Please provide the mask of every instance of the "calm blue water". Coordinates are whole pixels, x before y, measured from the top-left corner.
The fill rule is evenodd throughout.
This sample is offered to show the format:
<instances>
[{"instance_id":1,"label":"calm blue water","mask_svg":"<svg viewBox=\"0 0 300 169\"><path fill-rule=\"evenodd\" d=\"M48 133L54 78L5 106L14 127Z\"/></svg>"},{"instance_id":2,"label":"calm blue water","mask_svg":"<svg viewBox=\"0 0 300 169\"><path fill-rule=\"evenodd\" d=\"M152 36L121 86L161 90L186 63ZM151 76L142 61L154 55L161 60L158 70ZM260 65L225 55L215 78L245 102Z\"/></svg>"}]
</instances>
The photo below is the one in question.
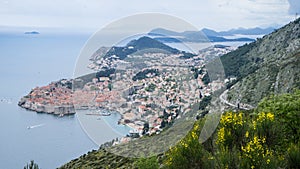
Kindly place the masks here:
<instances>
[{"instance_id":1,"label":"calm blue water","mask_svg":"<svg viewBox=\"0 0 300 169\"><path fill-rule=\"evenodd\" d=\"M0 168L11 169L23 168L28 161L33 160L42 168L47 169L55 168L93 149L97 149L99 147L91 141L88 136L84 133L76 116L69 116L61 118L55 116L44 114L39 114L25 110L17 106L17 102L22 96L27 94L33 87L38 86L46 85L50 82L64 78L68 78L72 77L75 63L78 55L89 35L48 35L42 34L38 35L10 34L0 33L0 97ZM40 126L28 130L26 126L32 126L37 125ZM105 130L106 133L114 132ZM107 138L103 142L111 140ZM112 122L115 120L108 120L108 122Z\"/></svg>"}]
</instances>

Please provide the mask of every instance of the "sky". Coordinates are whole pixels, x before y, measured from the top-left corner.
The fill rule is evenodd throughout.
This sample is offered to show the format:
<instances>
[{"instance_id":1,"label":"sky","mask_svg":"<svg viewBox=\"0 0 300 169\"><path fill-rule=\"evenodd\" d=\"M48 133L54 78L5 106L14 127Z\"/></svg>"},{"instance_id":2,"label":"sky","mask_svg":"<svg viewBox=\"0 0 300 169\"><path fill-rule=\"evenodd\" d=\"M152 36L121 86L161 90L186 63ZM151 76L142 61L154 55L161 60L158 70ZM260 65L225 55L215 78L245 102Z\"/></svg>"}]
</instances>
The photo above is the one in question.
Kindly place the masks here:
<instances>
[{"instance_id":1,"label":"sky","mask_svg":"<svg viewBox=\"0 0 300 169\"><path fill-rule=\"evenodd\" d=\"M124 17L136 14L153 12L167 14L180 18L190 23L200 29L205 27L221 31L241 27L247 28L256 27L281 26L295 19L295 14L300 12L300 0L184 0L152 0L150 1L132 0L43 0L0 0L0 27L44 27L79 30L84 30L95 31L114 21Z\"/></svg>"}]
</instances>

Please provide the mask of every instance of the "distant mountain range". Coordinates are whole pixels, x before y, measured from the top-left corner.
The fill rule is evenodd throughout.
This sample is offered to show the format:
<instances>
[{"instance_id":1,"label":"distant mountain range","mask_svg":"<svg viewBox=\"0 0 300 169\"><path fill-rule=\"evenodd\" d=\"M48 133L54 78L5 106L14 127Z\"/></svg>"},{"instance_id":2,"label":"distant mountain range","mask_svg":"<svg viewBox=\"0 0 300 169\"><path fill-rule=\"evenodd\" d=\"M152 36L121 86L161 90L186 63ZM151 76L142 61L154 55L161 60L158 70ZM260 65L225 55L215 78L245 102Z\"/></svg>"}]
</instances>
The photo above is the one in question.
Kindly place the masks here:
<instances>
[{"instance_id":1,"label":"distant mountain range","mask_svg":"<svg viewBox=\"0 0 300 169\"><path fill-rule=\"evenodd\" d=\"M243 28L233 29L226 31L222 31L218 32L210 29L205 28L199 31L191 31L177 32L161 28L154 29L149 32L148 35L153 36L155 40L156 39L162 42L167 42L171 43L172 42L174 43L182 41L185 42L222 42L243 41L252 41L256 40L248 37L250 35L263 35L268 34L274 31L276 29L272 27L269 27L264 29L256 27L257 28L251 28L247 29ZM244 37L236 38L226 38L226 36L234 36L237 35L245 35Z\"/></svg>"},{"instance_id":2,"label":"distant mountain range","mask_svg":"<svg viewBox=\"0 0 300 169\"><path fill-rule=\"evenodd\" d=\"M247 29L245 28L231 29L227 31L223 31L217 32L213 30L205 28L201 30L206 36L233 36L238 34L245 35L263 35L268 34L274 31L276 29L272 27L265 28L261 28L257 27L255 28L249 28Z\"/></svg>"}]
</instances>

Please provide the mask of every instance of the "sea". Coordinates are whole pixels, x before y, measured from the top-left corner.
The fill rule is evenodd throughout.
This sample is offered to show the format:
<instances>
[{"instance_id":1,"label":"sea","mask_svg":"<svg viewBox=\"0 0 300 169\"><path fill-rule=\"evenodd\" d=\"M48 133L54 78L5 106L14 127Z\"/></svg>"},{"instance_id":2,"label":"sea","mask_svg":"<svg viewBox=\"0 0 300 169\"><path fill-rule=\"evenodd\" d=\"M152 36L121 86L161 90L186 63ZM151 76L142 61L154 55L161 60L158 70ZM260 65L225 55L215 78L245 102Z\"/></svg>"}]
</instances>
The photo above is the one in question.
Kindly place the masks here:
<instances>
[{"instance_id":1,"label":"sea","mask_svg":"<svg viewBox=\"0 0 300 169\"><path fill-rule=\"evenodd\" d=\"M95 133L86 133L79 120L76 114L62 117L29 111L19 107L17 104L21 97L28 94L33 87L47 85L52 81L56 81L63 78L69 79L73 77L73 72L75 69L76 62L81 50L91 35L88 33L62 33L40 32L40 34L25 34L21 31L8 32L10 31L0 32L0 126L0 168L7 169L21 169L33 159L42 169L51 169L56 168L79 156L99 147L99 140L104 143L113 139L118 135L122 134L125 135L129 132L129 128L117 125L120 116L116 114L102 118L102 120L95 120L91 123L95 129ZM88 136L97 135L97 144ZM202 44L201 46L206 47L212 44Z\"/></svg>"},{"instance_id":2,"label":"sea","mask_svg":"<svg viewBox=\"0 0 300 169\"><path fill-rule=\"evenodd\" d=\"M60 117L48 114L32 112L19 107L17 104L21 97L28 94L34 87L47 85L52 81L56 81L63 78L72 79L78 55L91 34L83 33L74 34L68 33L55 33L25 34L20 30L15 32L0 32L0 101L0 169L21 169L32 160L44 169L52 169L60 166L75 158L99 147L88 135L92 133L86 133L76 115ZM121 134L125 135L129 129L116 124L120 117L117 113L110 116L104 117L98 121L95 130L99 135L100 141L104 143L113 139L117 136Z\"/></svg>"}]
</instances>

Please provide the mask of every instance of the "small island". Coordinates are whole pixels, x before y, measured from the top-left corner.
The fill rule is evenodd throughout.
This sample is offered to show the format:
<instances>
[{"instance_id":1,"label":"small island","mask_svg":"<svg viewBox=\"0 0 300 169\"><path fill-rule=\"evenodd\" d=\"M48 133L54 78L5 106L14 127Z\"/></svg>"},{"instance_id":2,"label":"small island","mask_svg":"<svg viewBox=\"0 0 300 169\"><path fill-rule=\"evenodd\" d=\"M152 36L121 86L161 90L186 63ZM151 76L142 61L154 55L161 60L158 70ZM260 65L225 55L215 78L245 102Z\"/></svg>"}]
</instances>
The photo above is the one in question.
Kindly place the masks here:
<instances>
[{"instance_id":1,"label":"small island","mask_svg":"<svg viewBox=\"0 0 300 169\"><path fill-rule=\"evenodd\" d=\"M31 35L36 35L41 34L37 31L27 31L29 32L25 32L24 34Z\"/></svg>"}]
</instances>

